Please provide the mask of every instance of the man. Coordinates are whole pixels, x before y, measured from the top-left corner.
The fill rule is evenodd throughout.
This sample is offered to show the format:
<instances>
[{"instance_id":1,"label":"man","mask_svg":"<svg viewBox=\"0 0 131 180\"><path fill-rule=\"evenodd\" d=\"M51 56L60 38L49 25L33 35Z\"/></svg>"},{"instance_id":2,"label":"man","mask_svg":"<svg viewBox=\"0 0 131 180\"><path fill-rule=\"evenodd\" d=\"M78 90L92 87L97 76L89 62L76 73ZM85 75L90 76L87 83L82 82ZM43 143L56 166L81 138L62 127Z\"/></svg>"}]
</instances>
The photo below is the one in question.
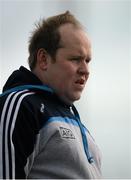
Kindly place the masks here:
<instances>
[{"instance_id":1,"label":"man","mask_svg":"<svg viewBox=\"0 0 131 180\"><path fill-rule=\"evenodd\" d=\"M81 24L77 21L75 17L67 11L66 13L51 17L39 24L29 41L29 64L31 71L30 71L23 67L18 70L14 71L7 81L3 89L0 100L0 111L1 115L0 124L0 160L1 164L0 169L0 178L17 178L66 179L84 179L101 178L100 161L100 153L98 148L88 131L81 122L77 111L73 104L76 100L80 99L81 94L84 88L89 75L89 70L88 66L91 59L91 44L89 39Z\"/></svg>"}]
</instances>

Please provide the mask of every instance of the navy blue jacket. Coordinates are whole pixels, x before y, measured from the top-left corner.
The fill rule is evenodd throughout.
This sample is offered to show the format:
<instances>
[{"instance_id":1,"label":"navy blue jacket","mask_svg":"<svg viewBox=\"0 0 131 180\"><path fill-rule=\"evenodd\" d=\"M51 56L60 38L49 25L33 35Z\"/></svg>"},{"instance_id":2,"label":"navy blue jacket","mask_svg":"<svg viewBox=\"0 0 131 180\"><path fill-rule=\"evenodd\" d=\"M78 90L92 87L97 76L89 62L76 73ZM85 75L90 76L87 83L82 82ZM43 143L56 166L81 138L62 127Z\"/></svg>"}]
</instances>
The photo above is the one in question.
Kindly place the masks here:
<instances>
[{"instance_id":1,"label":"navy blue jacket","mask_svg":"<svg viewBox=\"0 0 131 180\"><path fill-rule=\"evenodd\" d=\"M81 122L77 111L74 105L70 106L61 101L52 89L43 85L41 81L31 72L24 67L20 67L20 69L13 72L7 81L3 89L3 93L0 97L0 115L1 113L0 122L0 178L3 179L22 178L61 179L84 179L99 178L101 177L100 164L101 166L100 157L100 153L98 148L90 134Z\"/></svg>"}]
</instances>

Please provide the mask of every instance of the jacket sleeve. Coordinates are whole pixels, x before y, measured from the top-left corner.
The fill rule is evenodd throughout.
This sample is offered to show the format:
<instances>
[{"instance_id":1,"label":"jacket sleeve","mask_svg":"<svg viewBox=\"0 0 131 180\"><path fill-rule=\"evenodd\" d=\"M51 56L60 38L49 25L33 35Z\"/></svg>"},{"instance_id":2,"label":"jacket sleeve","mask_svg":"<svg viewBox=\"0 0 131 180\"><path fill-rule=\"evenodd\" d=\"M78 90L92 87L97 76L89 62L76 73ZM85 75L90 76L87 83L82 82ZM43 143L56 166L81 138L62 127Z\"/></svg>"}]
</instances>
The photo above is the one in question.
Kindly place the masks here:
<instances>
[{"instance_id":1,"label":"jacket sleeve","mask_svg":"<svg viewBox=\"0 0 131 180\"><path fill-rule=\"evenodd\" d=\"M31 92L26 92L20 93L16 92L8 95L3 104L1 99L0 101L0 105L2 104L1 108L0 109L1 116L0 123L0 172L0 178L3 179L22 179L26 178L25 170L24 169L27 162L27 159L34 149L34 147L36 136L38 132L38 125L36 119L36 118L32 103L31 105L29 101L29 96L33 96Z\"/></svg>"}]
</instances>

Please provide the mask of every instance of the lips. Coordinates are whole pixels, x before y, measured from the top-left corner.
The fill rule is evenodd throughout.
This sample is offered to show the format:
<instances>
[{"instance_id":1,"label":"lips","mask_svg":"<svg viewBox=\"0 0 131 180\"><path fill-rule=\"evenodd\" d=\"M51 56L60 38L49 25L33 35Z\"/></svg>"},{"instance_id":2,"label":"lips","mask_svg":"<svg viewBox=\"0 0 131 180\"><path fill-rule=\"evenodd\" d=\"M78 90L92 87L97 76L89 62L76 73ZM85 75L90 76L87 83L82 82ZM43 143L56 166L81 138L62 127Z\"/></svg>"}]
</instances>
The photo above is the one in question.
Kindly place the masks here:
<instances>
[{"instance_id":1,"label":"lips","mask_svg":"<svg viewBox=\"0 0 131 180\"><path fill-rule=\"evenodd\" d=\"M77 84L84 85L85 84L85 80L84 79L80 79L75 82Z\"/></svg>"}]
</instances>

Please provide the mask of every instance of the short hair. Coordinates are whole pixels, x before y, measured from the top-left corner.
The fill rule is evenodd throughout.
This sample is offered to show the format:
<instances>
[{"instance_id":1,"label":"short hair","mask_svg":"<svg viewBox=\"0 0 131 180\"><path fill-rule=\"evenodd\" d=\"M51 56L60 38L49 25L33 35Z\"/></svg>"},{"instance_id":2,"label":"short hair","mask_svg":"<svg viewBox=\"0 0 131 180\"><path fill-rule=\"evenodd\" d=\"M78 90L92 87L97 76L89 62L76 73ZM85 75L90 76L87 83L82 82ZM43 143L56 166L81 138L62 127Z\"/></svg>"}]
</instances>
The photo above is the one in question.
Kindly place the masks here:
<instances>
[{"instance_id":1,"label":"short hair","mask_svg":"<svg viewBox=\"0 0 131 180\"><path fill-rule=\"evenodd\" d=\"M61 39L59 31L59 27L65 24L69 23L77 27L81 28L82 26L80 22L68 11L65 12L65 13L50 17L45 20L45 19L38 23L35 30L33 31L31 36L29 40L29 48L28 46L29 54L28 61L30 69L33 70L36 64L36 59L37 53L40 48L44 48L50 55L52 57L55 59L55 56L58 48L60 48L60 39Z\"/></svg>"}]
</instances>

